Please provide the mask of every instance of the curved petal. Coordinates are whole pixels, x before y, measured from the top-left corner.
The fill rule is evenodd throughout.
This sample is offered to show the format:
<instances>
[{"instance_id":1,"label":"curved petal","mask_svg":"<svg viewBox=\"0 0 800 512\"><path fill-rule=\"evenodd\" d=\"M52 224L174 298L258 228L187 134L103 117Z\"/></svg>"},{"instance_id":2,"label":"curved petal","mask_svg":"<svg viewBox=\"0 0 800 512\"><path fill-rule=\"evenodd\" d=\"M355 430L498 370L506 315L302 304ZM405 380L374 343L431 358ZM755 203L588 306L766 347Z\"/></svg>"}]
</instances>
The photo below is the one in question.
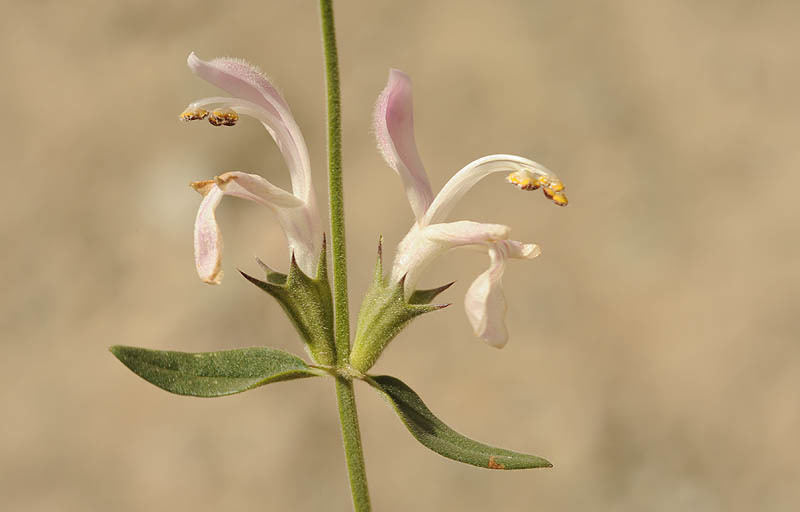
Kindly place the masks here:
<instances>
[{"instance_id":1,"label":"curved petal","mask_svg":"<svg viewBox=\"0 0 800 512\"><path fill-rule=\"evenodd\" d=\"M445 185L437 195L428 209L422 222L423 225L443 222L460 198L483 178L493 173L500 172L514 172L530 174L543 177L547 182L561 183L556 175L540 164L525 158L513 155L499 154L484 157L471 162L454 175Z\"/></svg>"},{"instance_id":2,"label":"curved petal","mask_svg":"<svg viewBox=\"0 0 800 512\"><path fill-rule=\"evenodd\" d=\"M286 236L290 255L294 256L300 268L310 277L315 277L322 247L323 235L317 212L308 206L290 209L280 208L275 210L279 222Z\"/></svg>"},{"instance_id":3,"label":"curved petal","mask_svg":"<svg viewBox=\"0 0 800 512\"><path fill-rule=\"evenodd\" d=\"M541 255L541 249L537 244L531 243L524 243L514 240L502 240L504 241L497 242L497 244L509 258L522 259L533 259Z\"/></svg>"},{"instance_id":4,"label":"curved petal","mask_svg":"<svg viewBox=\"0 0 800 512\"><path fill-rule=\"evenodd\" d=\"M502 251L495 247L489 247L490 265L489 269L478 276L469 288L465 297L465 311L476 335L490 345L497 348L502 348L508 340L508 333L505 325L506 303L502 288L501 282L505 267L505 257Z\"/></svg>"},{"instance_id":5,"label":"curved petal","mask_svg":"<svg viewBox=\"0 0 800 512\"><path fill-rule=\"evenodd\" d=\"M374 127L379 149L388 165L394 169L401 178L411 207L417 220L420 221L434 198L430 184L418 152L414 136L412 93L410 77L401 71L391 68L387 85L378 98L374 114Z\"/></svg>"},{"instance_id":6,"label":"curved petal","mask_svg":"<svg viewBox=\"0 0 800 512\"><path fill-rule=\"evenodd\" d=\"M421 231L423 235L432 241L446 244L451 247L484 243L507 239L511 229L507 226L499 224L486 224L469 221L456 221L456 222L436 224L425 227Z\"/></svg>"},{"instance_id":7,"label":"curved petal","mask_svg":"<svg viewBox=\"0 0 800 512\"><path fill-rule=\"evenodd\" d=\"M235 171L222 174L214 179L214 183L228 195L257 202L274 209L283 208L297 208L305 204L301 199L274 185L259 175Z\"/></svg>"},{"instance_id":8,"label":"curved petal","mask_svg":"<svg viewBox=\"0 0 800 512\"><path fill-rule=\"evenodd\" d=\"M505 268L505 263L508 258L525 259L532 259L537 257L542 253L537 244L527 244L512 240L501 240L488 245L488 251L490 258L490 265L488 270L479 275L469 288L465 296L465 310L476 336L482 339L490 345L501 349L509 339L505 323L506 303L501 283Z\"/></svg>"},{"instance_id":9,"label":"curved petal","mask_svg":"<svg viewBox=\"0 0 800 512\"><path fill-rule=\"evenodd\" d=\"M222 238L214 212L225 194L257 202L273 209L287 238L290 254L294 254L300 268L308 275L315 276L317 259L321 250L322 234L317 214L304 201L272 184L260 176L239 172L228 172L212 180L192 183L193 188L205 196L201 204L196 218L194 234L195 260L199 277L205 282L211 284L219 284L222 278L221 262L222 254Z\"/></svg>"},{"instance_id":10,"label":"curved petal","mask_svg":"<svg viewBox=\"0 0 800 512\"><path fill-rule=\"evenodd\" d=\"M201 280L209 284L220 284L222 277L221 261L223 246L222 237L215 216L215 211L224 194L216 185L211 185L206 192L197 213L194 230L194 250L197 273Z\"/></svg>"},{"instance_id":11,"label":"curved petal","mask_svg":"<svg viewBox=\"0 0 800 512\"><path fill-rule=\"evenodd\" d=\"M483 224L470 221L460 221L451 223L433 225L421 228L415 224L399 245L392 269L392 279L395 283L405 276L405 292L407 297L416 289L416 285L423 272L431 262L448 250L456 247L476 245L484 245L506 239L511 229L506 226L495 224Z\"/></svg>"},{"instance_id":12,"label":"curved petal","mask_svg":"<svg viewBox=\"0 0 800 512\"><path fill-rule=\"evenodd\" d=\"M210 61L203 61L192 51L187 59L187 64L196 75L232 95L258 104L267 109L278 113L280 108L285 111L289 111L288 105L277 89L257 67L241 59L229 58L217 58Z\"/></svg>"},{"instance_id":13,"label":"curved petal","mask_svg":"<svg viewBox=\"0 0 800 512\"><path fill-rule=\"evenodd\" d=\"M295 166L290 165L293 189L296 195L308 201L313 192L311 186L310 163L307 147L301 132L285 100L274 86L258 68L240 59L220 58L205 62L192 52L187 59L187 64L196 75L230 94L236 98L257 105L277 121L271 125L264 123L268 130L272 133L282 150L286 149L293 152L293 157L297 162ZM287 142L282 143L273 131L276 125L285 130Z\"/></svg>"}]
</instances>

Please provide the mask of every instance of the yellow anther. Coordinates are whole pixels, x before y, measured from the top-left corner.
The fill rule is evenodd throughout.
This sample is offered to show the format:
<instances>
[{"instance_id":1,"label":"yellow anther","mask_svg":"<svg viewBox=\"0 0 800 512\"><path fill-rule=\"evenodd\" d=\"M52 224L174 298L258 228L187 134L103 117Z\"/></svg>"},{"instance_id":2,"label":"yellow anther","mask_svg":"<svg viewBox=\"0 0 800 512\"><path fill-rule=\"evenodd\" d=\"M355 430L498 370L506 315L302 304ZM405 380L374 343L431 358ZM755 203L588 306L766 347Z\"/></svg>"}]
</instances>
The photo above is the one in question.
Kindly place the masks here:
<instances>
[{"instance_id":1,"label":"yellow anther","mask_svg":"<svg viewBox=\"0 0 800 512\"><path fill-rule=\"evenodd\" d=\"M193 189L199 193L204 196L208 194L211 189L215 184L215 180L205 180L201 181L196 181L189 184Z\"/></svg>"},{"instance_id":2,"label":"yellow anther","mask_svg":"<svg viewBox=\"0 0 800 512\"><path fill-rule=\"evenodd\" d=\"M233 180L234 178L234 173L230 172L227 172L223 174L214 177L214 183L219 187L224 189L225 184Z\"/></svg>"},{"instance_id":3,"label":"yellow anther","mask_svg":"<svg viewBox=\"0 0 800 512\"><path fill-rule=\"evenodd\" d=\"M564 186L562 182L556 178L550 180L549 188L550 188L555 192L559 192L563 191L565 187Z\"/></svg>"},{"instance_id":4,"label":"yellow anther","mask_svg":"<svg viewBox=\"0 0 800 512\"><path fill-rule=\"evenodd\" d=\"M568 200L565 194L561 193L562 192L558 192L554 194L552 198L551 198L554 203L560 206L567 206L568 204Z\"/></svg>"},{"instance_id":5,"label":"yellow anther","mask_svg":"<svg viewBox=\"0 0 800 512\"><path fill-rule=\"evenodd\" d=\"M545 196L552 200L556 204L560 206L566 206L568 203L567 197L563 192L563 186L559 181L560 190L553 186L544 186L543 189Z\"/></svg>"},{"instance_id":6,"label":"yellow anther","mask_svg":"<svg viewBox=\"0 0 800 512\"><path fill-rule=\"evenodd\" d=\"M200 108L195 109L188 109L183 112L180 116L181 120L186 122L196 120L200 120L206 118L209 114L207 110Z\"/></svg>"},{"instance_id":7,"label":"yellow anther","mask_svg":"<svg viewBox=\"0 0 800 512\"><path fill-rule=\"evenodd\" d=\"M549 174L536 174L526 170L522 170L511 173L507 177L507 181L523 190L535 190L541 187L546 197L550 199L556 204L560 206L565 206L569 203L564 192L565 188L562 182L555 175Z\"/></svg>"},{"instance_id":8,"label":"yellow anther","mask_svg":"<svg viewBox=\"0 0 800 512\"><path fill-rule=\"evenodd\" d=\"M234 126L239 118L238 114L234 111L230 109L216 109L208 115L208 119L211 124L215 126Z\"/></svg>"},{"instance_id":9,"label":"yellow anther","mask_svg":"<svg viewBox=\"0 0 800 512\"><path fill-rule=\"evenodd\" d=\"M507 175L507 181L523 190L535 190L541 186L541 176L535 175L525 172L515 172Z\"/></svg>"},{"instance_id":10,"label":"yellow anther","mask_svg":"<svg viewBox=\"0 0 800 512\"><path fill-rule=\"evenodd\" d=\"M214 187L217 187L224 190L227 183L235 179L235 173L231 172L227 172L221 175L216 176L212 179L192 182L190 185L194 190L204 196L208 194Z\"/></svg>"}]
</instances>

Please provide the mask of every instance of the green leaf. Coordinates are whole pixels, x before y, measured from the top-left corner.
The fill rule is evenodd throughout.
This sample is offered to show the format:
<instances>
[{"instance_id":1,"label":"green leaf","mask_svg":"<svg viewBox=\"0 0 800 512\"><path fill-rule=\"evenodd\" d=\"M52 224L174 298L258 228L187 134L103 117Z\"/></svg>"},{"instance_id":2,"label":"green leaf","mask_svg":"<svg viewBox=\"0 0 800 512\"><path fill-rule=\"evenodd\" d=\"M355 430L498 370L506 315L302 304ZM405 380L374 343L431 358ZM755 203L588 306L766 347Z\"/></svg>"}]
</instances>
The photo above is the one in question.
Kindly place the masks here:
<instances>
[{"instance_id":1,"label":"green leaf","mask_svg":"<svg viewBox=\"0 0 800 512\"><path fill-rule=\"evenodd\" d=\"M310 377L320 375L301 359L291 354L266 347L254 347L215 352L193 353L153 350L135 347L117 345L109 348L111 352L132 371L147 381L165 390L176 394L203 397L213 397L229 395L241 392L274 382Z\"/></svg>"},{"instance_id":2,"label":"green leaf","mask_svg":"<svg viewBox=\"0 0 800 512\"><path fill-rule=\"evenodd\" d=\"M483 444L463 436L446 425L431 412L417 394L399 379L385 375L367 377L366 381L386 396L411 434L423 445L442 456L461 462L484 468L509 470L552 467L552 464L543 458L494 447Z\"/></svg>"}]
</instances>

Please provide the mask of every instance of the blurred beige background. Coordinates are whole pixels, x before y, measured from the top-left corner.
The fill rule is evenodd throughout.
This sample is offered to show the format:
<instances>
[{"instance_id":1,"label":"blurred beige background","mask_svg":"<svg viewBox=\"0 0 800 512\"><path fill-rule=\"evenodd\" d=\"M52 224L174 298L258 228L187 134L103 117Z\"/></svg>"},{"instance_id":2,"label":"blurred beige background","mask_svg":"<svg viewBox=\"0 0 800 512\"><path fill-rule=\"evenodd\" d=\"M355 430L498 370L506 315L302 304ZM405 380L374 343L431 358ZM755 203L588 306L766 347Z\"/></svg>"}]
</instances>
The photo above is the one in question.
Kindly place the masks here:
<instances>
[{"instance_id":1,"label":"blurred beige background","mask_svg":"<svg viewBox=\"0 0 800 512\"><path fill-rule=\"evenodd\" d=\"M800 8L796 2L728 0L569 2L555 1L340 1L336 5L342 75L351 301L356 308L368 281L379 234L392 249L413 219L398 179L381 161L370 132L371 107L392 65L413 76L418 145L436 190L468 160L499 151L530 156L557 171L567 184L571 206L559 210L539 195L516 192L496 178L473 190L452 217L508 223L517 238L538 242L545 252L537 261L511 263L505 278L511 342L499 352L474 339L463 312L463 293L487 262L480 254L452 253L432 268L422 284L459 280L445 298L455 306L417 321L394 342L374 371L396 375L408 382L449 425L478 440L545 456L556 464L552 471L490 472L448 461L418 445L373 390L357 386L368 469L375 510L619 510L788 511L800 507L800 349L798 345L800 134ZM192 99L218 94L186 69L186 54L239 56L261 65L282 88L308 140L319 196L325 193L324 87L316 2L4 1L2 7L3 105L2 263L6 273L2 296L0 491L4 510L350 510L332 383L320 379L281 384L226 399L206 400L171 396L136 378L105 350L111 343L196 351L265 344L301 353L296 335L276 304L235 274L236 267L255 271L254 255L285 269L283 237L269 213L254 205L227 199L219 212L226 239L226 281L216 288L202 284L193 273L191 228L199 198L186 184L231 169L258 171L278 184L288 184L287 172L273 143L253 121L228 130L178 123L177 116Z\"/></svg>"}]
</instances>

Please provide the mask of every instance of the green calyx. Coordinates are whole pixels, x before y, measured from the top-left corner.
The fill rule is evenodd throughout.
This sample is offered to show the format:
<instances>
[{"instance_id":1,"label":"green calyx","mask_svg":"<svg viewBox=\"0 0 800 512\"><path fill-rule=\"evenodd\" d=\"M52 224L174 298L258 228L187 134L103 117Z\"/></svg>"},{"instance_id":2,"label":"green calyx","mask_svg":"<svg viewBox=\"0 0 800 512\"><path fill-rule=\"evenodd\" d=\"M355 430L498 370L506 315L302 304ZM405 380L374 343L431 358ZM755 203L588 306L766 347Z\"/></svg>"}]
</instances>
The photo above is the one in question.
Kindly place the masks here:
<instances>
[{"instance_id":1,"label":"green calyx","mask_svg":"<svg viewBox=\"0 0 800 512\"><path fill-rule=\"evenodd\" d=\"M320 255L316 277L312 278L306 275L298 265L292 254L289 273L285 274L274 271L258 259L266 275L266 281L262 281L240 271L246 279L276 299L282 307L305 343L309 354L318 365L331 366L336 362L333 323L334 313L331 289L328 279L325 240Z\"/></svg>"},{"instance_id":2,"label":"green calyx","mask_svg":"<svg viewBox=\"0 0 800 512\"><path fill-rule=\"evenodd\" d=\"M405 276L396 283L392 283L384 277L382 258L382 244L379 243L377 260L373 283L367 292L361 306L354 343L350 356L350 365L358 372L365 373L372 367L391 340L417 316L444 308L451 304L430 304L436 296L451 286L453 283L429 290L417 290L406 300L405 295Z\"/></svg>"}]
</instances>

